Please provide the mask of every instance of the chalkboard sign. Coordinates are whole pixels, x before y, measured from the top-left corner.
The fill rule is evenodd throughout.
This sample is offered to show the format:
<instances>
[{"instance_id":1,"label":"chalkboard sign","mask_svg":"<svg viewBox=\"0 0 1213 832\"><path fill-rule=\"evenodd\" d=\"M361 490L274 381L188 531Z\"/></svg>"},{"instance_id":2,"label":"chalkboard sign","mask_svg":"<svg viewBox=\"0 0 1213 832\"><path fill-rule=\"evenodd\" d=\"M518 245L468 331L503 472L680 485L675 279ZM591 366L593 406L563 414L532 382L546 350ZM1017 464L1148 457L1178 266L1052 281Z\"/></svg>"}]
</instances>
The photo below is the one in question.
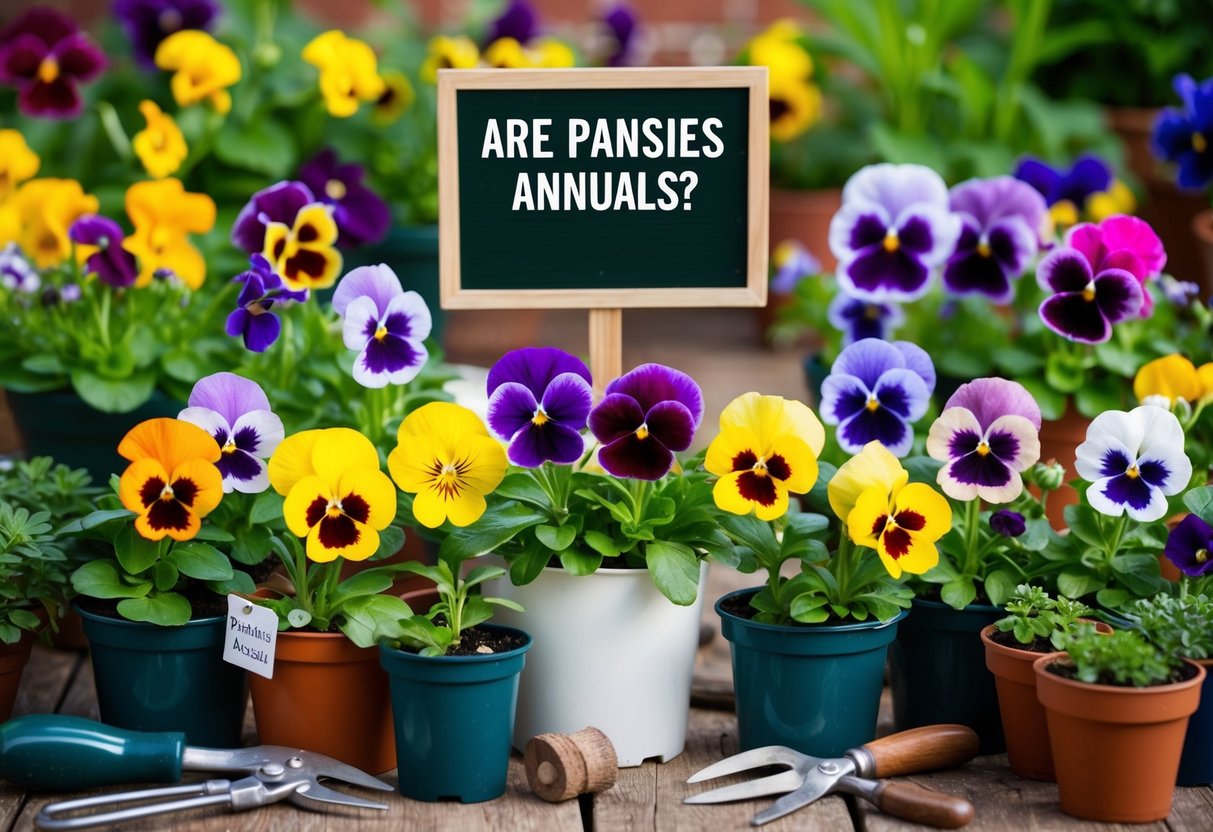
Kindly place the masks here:
<instances>
[{"instance_id":1,"label":"chalkboard sign","mask_svg":"<svg viewBox=\"0 0 1213 832\"><path fill-rule=\"evenodd\" d=\"M442 305L446 308L608 308L763 305L767 297L768 146L767 81L764 67L687 69L444 70L438 80L440 234Z\"/></svg>"}]
</instances>

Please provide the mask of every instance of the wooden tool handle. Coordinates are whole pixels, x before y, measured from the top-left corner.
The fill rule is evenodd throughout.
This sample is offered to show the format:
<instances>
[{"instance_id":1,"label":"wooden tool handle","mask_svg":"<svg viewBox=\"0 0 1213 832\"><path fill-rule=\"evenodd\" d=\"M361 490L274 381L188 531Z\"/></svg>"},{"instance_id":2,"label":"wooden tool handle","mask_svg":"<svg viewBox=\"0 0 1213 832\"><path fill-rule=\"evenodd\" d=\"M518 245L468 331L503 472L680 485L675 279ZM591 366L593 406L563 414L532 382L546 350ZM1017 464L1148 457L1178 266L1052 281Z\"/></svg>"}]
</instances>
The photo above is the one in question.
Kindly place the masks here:
<instances>
[{"instance_id":1,"label":"wooden tool handle","mask_svg":"<svg viewBox=\"0 0 1213 832\"><path fill-rule=\"evenodd\" d=\"M929 790L910 783L895 782L882 784L875 796L875 803L884 812L911 822L943 829L955 829L967 825L974 817L974 808L970 802L962 798Z\"/></svg>"},{"instance_id":2,"label":"wooden tool handle","mask_svg":"<svg viewBox=\"0 0 1213 832\"><path fill-rule=\"evenodd\" d=\"M977 735L968 727L956 724L939 724L912 729L884 737L864 745L856 756L860 775L871 778L880 778L955 767L972 759L978 752L979 744ZM870 757L870 762L863 757Z\"/></svg>"}]
</instances>

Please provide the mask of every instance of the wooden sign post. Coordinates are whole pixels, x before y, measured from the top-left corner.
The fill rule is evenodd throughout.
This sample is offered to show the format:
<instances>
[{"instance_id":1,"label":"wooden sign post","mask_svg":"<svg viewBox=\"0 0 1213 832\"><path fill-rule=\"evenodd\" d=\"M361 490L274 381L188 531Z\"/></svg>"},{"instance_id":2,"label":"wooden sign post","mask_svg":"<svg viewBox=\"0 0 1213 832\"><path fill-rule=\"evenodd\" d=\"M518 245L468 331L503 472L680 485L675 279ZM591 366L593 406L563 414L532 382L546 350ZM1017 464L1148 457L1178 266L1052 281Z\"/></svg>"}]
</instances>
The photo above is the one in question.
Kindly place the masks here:
<instances>
[{"instance_id":1,"label":"wooden sign post","mask_svg":"<svg viewBox=\"0 0 1213 832\"><path fill-rule=\"evenodd\" d=\"M622 308L758 306L766 304L768 203L768 101L765 67L721 67L717 68L522 70L443 70L438 73L438 105L441 303L445 309L589 309L590 363L596 391L622 372Z\"/></svg>"}]
</instances>

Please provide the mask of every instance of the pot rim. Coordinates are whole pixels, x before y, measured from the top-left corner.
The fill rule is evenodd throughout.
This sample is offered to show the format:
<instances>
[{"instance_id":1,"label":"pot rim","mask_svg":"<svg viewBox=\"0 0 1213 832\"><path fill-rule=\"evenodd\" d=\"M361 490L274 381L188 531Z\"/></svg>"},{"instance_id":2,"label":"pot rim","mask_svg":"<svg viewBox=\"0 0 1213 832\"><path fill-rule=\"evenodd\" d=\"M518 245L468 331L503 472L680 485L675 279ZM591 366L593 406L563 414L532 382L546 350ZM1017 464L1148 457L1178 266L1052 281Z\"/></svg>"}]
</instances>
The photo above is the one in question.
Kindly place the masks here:
<instances>
[{"instance_id":1,"label":"pot rim","mask_svg":"<svg viewBox=\"0 0 1213 832\"><path fill-rule=\"evenodd\" d=\"M725 611L721 607L722 603L733 596L761 591L762 586L733 590L718 598L714 605L714 609L720 618L726 618L740 623L744 626L766 631L783 633L814 632L843 633L857 631L879 630L897 624L909 614L910 610L902 608L895 617L883 622L876 620L843 624L809 624L787 625L769 624L744 618Z\"/></svg>"},{"instance_id":2,"label":"pot rim","mask_svg":"<svg viewBox=\"0 0 1213 832\"><path fill-rule=\"evenodd\" d=\"M1005 608L989 604L983 604L971 603L958 611L950 605L937 600L916 596L912 599L912 604L919 605L929 608L934 608L942 610L950 610L957 613L964 612L1005 612Z\"/></svg>"},{"instance_id":3,"label":"pot rim","mask_svg":"<svg viewBox=\"0 0 1213 832\"><path fill-rule=\"evenodd\" d=\"M1190 678L1182 681L1144 687L1136 687L1088 683L1051 673L1047 669L1047 665L1068 658L1067 653L1044 654L1032 664L1038 680L1042 677L1068 688L1079 688L1093 692L1123 694L1129 696L1143 696L1174 692L1202 685L1206 677L1205 667L1192 660L1183 657L1182 661L1197 668L1197 674Z\"/></svg>"},{"instance_id":4,"label":"pot rim","mask_svg":"<svg viewBox=\"0 0 1213 832\"><path fill-rule=\"evenodd\" d=\"M170 630L209 625L227 618L226 614L192 619L180 625L163 625L141 621L134 621L120 617L112 617L90 612L79 607L77 600L72 600L70 607L83 618L104 623L110 623L140 627L153 627Z\"/></svg>"},{"instance_id":5,"label":"pot rim","mask_svg":"<svg viewBox=\"0 0 1213 832\"><path fill-rule=\"evenodd\" d=\"M1066 653L1064 650L1051 650L1045 653L1025 649L1007 646L994 641L991 637L996 624L991 624L980 630L980 636L983 643L990 649L1001 654L1022 657L1029 655L1040 657ZM1112 633L1112 628L1104 622L1084 618L1078 620L1094 623L1100 633ZM1213 664L1213 659L1208 660Z\"/></svg>"},{"instance_id":6,"label":"pot rim","mask_svg":"<svg viewBox=\"0 0 1213 832\"><path fill-rule=\"evenodd\" d=\"M533 637L524 630L499 624L485 623L478 625L489 629L519 634L525 638L525 644L505 652L458 656L427 656L379 643L378 648L382 653L422 663L455 665L460 664L479 664L507 660L518 656L529 650L533 644Z\"/></svg>"}]
</instances>

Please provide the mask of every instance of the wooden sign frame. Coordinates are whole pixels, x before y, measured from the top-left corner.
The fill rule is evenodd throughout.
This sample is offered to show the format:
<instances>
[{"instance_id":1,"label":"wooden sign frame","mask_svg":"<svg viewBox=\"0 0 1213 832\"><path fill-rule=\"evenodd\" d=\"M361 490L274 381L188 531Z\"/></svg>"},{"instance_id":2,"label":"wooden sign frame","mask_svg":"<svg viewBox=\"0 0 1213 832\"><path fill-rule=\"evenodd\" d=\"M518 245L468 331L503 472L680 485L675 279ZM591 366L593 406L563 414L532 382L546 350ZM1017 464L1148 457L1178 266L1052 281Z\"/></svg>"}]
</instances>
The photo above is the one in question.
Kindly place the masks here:
<instances>
[{"instance_id":1,"label":"wooden sign frame","mask_svg":"<svg viewBox=\"0 0 1213 832\"><path fill-rule=\"evenodd\" d=\"M448 309L561 309L618 310L624 308L763 306L767 301L768 269L769 155L768 84L766 67L705 67L701 68L517 69L439 70L437 82L441 307ZM466 289L461 286L461 231L460 226L457 92L461 90L574 89L676 89L681 88L745 88L749 90L747 145L747 230L746 283L745 287L703 288L571 289Z\"/></svg>"}]
</instances>

